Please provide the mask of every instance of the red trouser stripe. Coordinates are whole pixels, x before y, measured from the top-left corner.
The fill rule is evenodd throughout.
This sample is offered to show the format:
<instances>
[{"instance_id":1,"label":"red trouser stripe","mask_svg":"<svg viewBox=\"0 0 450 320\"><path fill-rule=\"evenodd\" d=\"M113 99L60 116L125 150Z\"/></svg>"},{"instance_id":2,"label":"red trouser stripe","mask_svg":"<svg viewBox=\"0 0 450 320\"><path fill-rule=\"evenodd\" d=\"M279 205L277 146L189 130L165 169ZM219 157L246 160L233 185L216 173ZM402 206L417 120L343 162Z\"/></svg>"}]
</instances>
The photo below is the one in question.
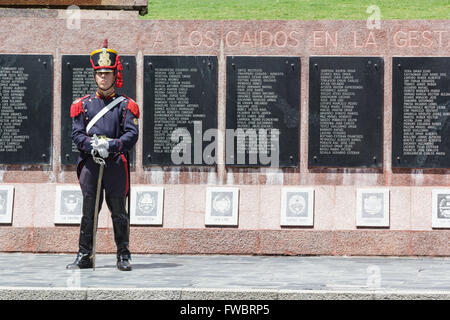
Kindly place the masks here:
<instances>
[{"instance_id":1,"label":"red trouser stripe","mask_svg":"<svg viewBox=\"0 0 450 320\"><path fill-rule=\"evenodd\" d=\"M125 167L126 177L126 184L125 197L127 196L129 187L129 180L128 163L126 157L125 158L124 154L121 154L122 159Z\"/></svg>"}]
</instances>

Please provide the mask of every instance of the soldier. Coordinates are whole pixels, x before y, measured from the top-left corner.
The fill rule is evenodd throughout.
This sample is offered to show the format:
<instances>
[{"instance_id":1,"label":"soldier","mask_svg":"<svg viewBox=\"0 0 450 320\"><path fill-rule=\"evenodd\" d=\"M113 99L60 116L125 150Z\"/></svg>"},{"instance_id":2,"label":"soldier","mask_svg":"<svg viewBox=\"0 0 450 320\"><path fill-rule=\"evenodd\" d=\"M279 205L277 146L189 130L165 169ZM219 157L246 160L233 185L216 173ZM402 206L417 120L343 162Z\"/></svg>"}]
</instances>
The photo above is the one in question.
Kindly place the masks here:
<instances>
[{"instance_id":1,"label":"soldier","mask_svg":"<svg viewBox=\"0 0 450 320\"><path fill-rule=\"evenodd\" d=\"M111 213L115 241L117 248L117 269L124 271L131 271L129 244L129 214L125 208L126 198L129 192L129 173L128 152L137 142L139 129L138 127L139 109L136 103L129 97L116 94L114 86L122 87L123 81L121 72L122 67L118 53L114 50L108 48L108 43L105 38L102 49L96 50L91 53L90 58L96 83L98 88L96 92L76 100L71 107L70 115L73 120L72 138L80 153L77 165L77 173L83 196L82 218L80 227L79 244L79 249L75 262L67 266L68 269L93 268L92 254L93 249L94 215L100 165L94 161L93 156L99 156L104 159L105 163L99 202L99 212L103 201L103 190L105 193L106 203ZM104 114L100 113L102 109L107 110Z\"/></svg>"}]
</instances>

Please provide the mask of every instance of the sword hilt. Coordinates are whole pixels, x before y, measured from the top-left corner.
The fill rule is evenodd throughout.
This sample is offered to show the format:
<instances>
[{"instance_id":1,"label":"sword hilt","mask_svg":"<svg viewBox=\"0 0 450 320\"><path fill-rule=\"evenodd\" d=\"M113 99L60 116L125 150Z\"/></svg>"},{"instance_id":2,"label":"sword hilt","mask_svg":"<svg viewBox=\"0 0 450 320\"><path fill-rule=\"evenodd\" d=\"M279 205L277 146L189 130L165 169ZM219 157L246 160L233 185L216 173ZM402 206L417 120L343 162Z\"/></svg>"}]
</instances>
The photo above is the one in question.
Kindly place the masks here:
<instances>
[{"instance_id":1,"label":"sword hilt","mask_svg":"<svg viewBox=\"0 0 450 320\"><path fill-rule=\"evenodd\" d=\"M105 160L103 158L95 156L94 154L96 153L92 152L92 156L95 163L99 164L101 166L105 166L106 164Z\"/></svg>"},{"instance_id":2,"label":"sword hilt","mask_svg":"<svg viewBox=\"0 0 450 320\"><path fill-rule=\"evenodd\" d=\"M106 163L104 159L102 157L98 156L98 152L94 149L92 149L91 154L95 163L99 164L104 166ZM94 138L94 143L96 146L98 142L98 138L96 134L94 134L92 138L93 140Z\"/></svg>"}]
</instances>

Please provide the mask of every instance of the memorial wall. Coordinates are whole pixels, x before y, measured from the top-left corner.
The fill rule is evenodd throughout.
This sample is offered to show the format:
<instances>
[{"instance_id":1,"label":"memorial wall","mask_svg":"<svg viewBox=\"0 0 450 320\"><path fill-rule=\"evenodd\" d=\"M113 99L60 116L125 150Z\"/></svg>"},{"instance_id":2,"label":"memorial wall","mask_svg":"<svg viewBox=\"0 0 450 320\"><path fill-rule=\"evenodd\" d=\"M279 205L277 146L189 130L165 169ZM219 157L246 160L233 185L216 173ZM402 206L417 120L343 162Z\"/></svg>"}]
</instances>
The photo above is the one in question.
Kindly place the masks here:
<instances>
[{"instance_id":1,"label":"memorial wall","mask_svg":"<svg viewBox=\"0 0 450 320\"><path fill-rule=\"evenodd\" d=\"M119 52L124 68L124 87L117 91L136 100L140 108L140 137L134 151L131 178L131 252L136 253L276 254L357 255L450 255L450 144L449 140L450 90L450 30L448 21L382 21L380 29L369 29L364 21L162 21L142 20L130 13L120 16L81 10L75 25L63 10L9 9L0 13L0 251L76 252L82 201L75 170L77 151L71 140L71 122L69 111L72 101L95 90L88 55L108 37L110 47ZM104 205L99 220L98 252L115 252L112 227L108 210Z\"/></svg>"}]
</instances>

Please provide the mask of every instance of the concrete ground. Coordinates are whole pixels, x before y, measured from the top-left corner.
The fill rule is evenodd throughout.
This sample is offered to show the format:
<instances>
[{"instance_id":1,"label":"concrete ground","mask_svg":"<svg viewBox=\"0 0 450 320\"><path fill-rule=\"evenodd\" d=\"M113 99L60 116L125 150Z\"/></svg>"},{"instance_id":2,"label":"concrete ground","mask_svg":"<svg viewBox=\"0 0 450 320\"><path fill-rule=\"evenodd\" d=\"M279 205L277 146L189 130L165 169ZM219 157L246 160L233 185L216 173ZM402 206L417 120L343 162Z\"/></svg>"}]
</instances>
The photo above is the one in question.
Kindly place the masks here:
<instances>
[{"instance_id":1,"label":"concrete ground","mask_svg":"<svg viewBox=\"0 0 450 320\"><path fill-rule=\"evenodd\" d=\"M123 272L116 269L115 262L115 255L98 255L95 272L91 269L77 270L66 270L65 266L74 260L75 254L52 254L0 253L0 299L8 300L31 299L55 299L74 300L98 299L107 300L113 299L204 300L241 300L256 299L261 300L334 299L441 299L450 300L450 257L347 257L325 256L242 256L220 255L133 255L133 272Z\"/></svg>"}]
</instances>

